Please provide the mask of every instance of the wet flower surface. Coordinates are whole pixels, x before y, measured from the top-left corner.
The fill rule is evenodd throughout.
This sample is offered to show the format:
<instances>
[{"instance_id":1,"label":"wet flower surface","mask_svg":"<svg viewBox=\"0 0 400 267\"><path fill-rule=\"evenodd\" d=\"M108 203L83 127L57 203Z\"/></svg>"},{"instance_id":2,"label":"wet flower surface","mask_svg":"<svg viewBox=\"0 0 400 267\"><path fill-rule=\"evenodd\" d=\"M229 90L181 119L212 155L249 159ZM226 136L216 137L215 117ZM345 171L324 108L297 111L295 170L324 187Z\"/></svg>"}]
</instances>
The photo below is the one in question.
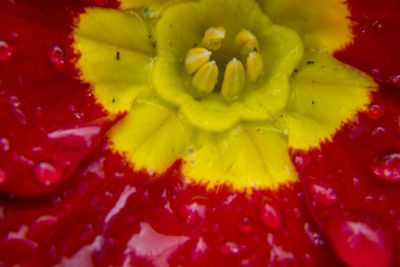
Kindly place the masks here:
<instances>
[{"instance_id":1,"label":"wet flower surface","mask_svg":"<svg viewBox=\"0 0 400 267\"><path fill-rule=\"evenodd\" d=\"M399 266L399 237L398 180L400 176L400 96L398 91L400 78L398 3L392 0L379 2L352 0L345 4L338 1L246 1L145 1L129 0L118 2L98 0L76 1L0 1L0 110L2 126L0 134L0 265L123 266L341 266Z\"/></svg>"}]
</instances>

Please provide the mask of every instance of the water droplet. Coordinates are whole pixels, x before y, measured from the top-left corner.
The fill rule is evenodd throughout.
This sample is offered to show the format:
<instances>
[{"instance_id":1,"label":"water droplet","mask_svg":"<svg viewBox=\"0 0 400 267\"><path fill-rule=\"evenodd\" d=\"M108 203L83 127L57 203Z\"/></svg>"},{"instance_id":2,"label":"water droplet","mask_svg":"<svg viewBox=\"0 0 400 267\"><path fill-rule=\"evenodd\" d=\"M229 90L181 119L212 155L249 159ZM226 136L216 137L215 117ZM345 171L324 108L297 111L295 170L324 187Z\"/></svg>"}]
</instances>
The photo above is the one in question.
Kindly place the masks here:
<instances>
[{"instance_id":1,"label":"water droplet","mask_svg":"<svg viewBox=\"0 0 400 267\"><path fill-rule=\"evenodd\" d=\"M66 149L74 149L78 150L87 148L91 146L94 138L100 134L101 128L97 126L87 126L89 127L84 127L68 129L57 130L48 134L48 138L55 142L59 145Z\"/></svg>"},{"instance_id":2,"label":"water droplet","mask_svg":"<svg viewBox=\"0 0 400 267\"><path fill-rule=\"evenodd\" d=\"M6 237L6 241L11 242L9 241L14 241L18 242L31 249L34 249L38 247L38 244L35 242L27 238L27 235L29 231L29 229L26 225L22 225L18 231L19 232L14 232L12 231L8 233Z\"/></svg>"},{"instance_id":3,"label":"water droplet","mask_svg":"<svg viewBox=\"0 0 400 267\"><path fill-rule=\"evenodd\" d=\"M60 68L64 65L64 52L59 46L55 45L49 49L48 55L51 62L53 64L57 67Z\"/></svg>"},{"instance_id":4,"label":"water droplet","mask_svg":"<svg viewBox=\"0 0 400 267\"><path fill-rule=\"evenodd\" d=\"M330 239L339 256L344 262L350 266L360 267L363 266L378 266L376 267L390 266L392 258L392 245L388 235L378 223L369 218L361 217L350 214L341 214L340 216L334 217L327 221L326 226L327 232Z\"/></svg>"},{"instance_id":5,"label":"water droplet","mask_svg":"<svg viewBox=\"0 0 400 267\"><path fill-rule=\"evenodd\" d=\"M201 257L205 255L208 249L208 247L206 243L202 237L201 236L198 240L192 253L192 259L197 260L201 258Z\"/></svg>"},{"instance_id":6,"label":"water droplet","mask_svg":"<svg viewBox=\"0 0 400 267\"><path fill-rule=\"evenodd\" d=\"M41 118L43 116L43 112L42 107L38 106L37 106L35 110L35 113L37 117Z\"/></svg>"},{"instance_id":7,"label":"water droplet","mask_svg":"<svg viewBox=\"0 0 400 267\"><path fill-rule=\"evenodd\" d=\"M166 235L156 232L149 224L145 223L140 223L140 232L132 236L127 243L127 246L124 252L126 254L130 254L149 259L153 264L155 266L169 266L168 260L173 253L181 247L184 243L190 239L189 237L185 236L174 236ZM131 265L128 262L126 266Z\"/></svg>"},{"instance_id":8,"label":"water droplet","mask_svg":"<svg viewBox=\"0 0 400 267\"><path fill-rule=\"evenodd\" d=\"M395 74L389 77L389 82L396 85L396 84L400 84L400 74Z\"/></svg>"},{"instance_id":9,"label":"water droplet","mask_svg":"<svg viewBox=\"0 0 400 267\"><path fill-rule=\"evenodd\" d=\"M17 108L15 109L13 109L13 113L17 120L21 125L26 125L27 123L25 112L24 114L23 111Z\"/></svg>"},{"instance_id":10,"label":"water droplet","mask_svg":"<svg viewBox=\"0 0 400 267\"><path fill-rule=\"evenodd\" d=\"M296 218L300 218L302 216L301 212L298 208L294 208L293 211L293 216Z\"/></svg>"},{"instance_id":11,"label":"water droplet","mask_svg":"<svg viewBox=\"0 0 400 267\"><path fill-rule=\"evenodd\" d=\"M377 127L372 130L372 135L374 136L385 133L386 131L386 129L382 127Z\"/></svg>"},{"instance_id":12,"label":"water droplet","mask_svg":"<svg viewBox=\"0 0 400 267\"><path fill-rule=\"evenodd\" d=\"M375 157L371 165L370 166L370 170L378 177L384 180L390 181L393 182L398 182L400 179L400 153L394 153L388 153Z\"/></svg>"},{"instance_id":13,"label":"water droplet","mask_svg":"<svg viewBox=\"0 0 400 267\"><path fill-rule=\"evenodd\" d=\"M41 184L46 186L50 186L58 182L60 179L62 175L62 171L51 164L46 162L42 162L38 164L37 164L34 169L35 174L38 180Z\"/></svg>"},{"instance_id":14,"label":"water droplet","mask_svg":"<svg viewBox=\"0 0 400 267\"><path fill-rule=\"evenodd\" d=\"M54 225L58 220L58 218L54 216L46 215L42 215L33 222L32 226L32 230L36 230L35 231L39 230L43 230L48 228Z\"/></svg>"},{"instance_id":15,"label":"water droplet","mask_svg":"<svg viewBox=\"0 0 400 267\"><path fill-rule=\"evenodd\" d=\"M8 43L2 40L0 40L0 61L5 61L9 59L12 56L13 50L8 44Z\"/></svg>"},{"instance_id":16,"label":"water droplet","mask_svg":"<svg viewBox=\"0 0 400 267\"><path fill-rule=\"evenodd\" d=\"M10 147L9 142L7 138L0 138L0 150L4 152L5 152L9 151Z\"/></svg>"},{"instance_id":17,"label":"water droplet","mask_svg":"<svg viewBox=\"0 0 400 267\"><path fill-rule=\"evenodd\" d=\"M203 221L206 217L207 210L207 206L199 203L195 201L191 201L187 202L184 202L181 206L179 210L179 214L180 216L186 223L191 224L196 224L196 225Z\"/></svg>"},{"instance_id":18,"label":"water droplet","mask_svg":"<svg viewBox=\"0 0 400 267\"><path fill-rule=\"evenodd\" d=\"M2 185L6 183L7 181L7 176L6 172L0 169L0 185Z\"/></svg>"},{"instance_id":19,"label":"water droplet","mask_svg":"<svg viewBox=\"0 0 400 267\"><path fill-rule=\"evenodd\" d=\"M9 105L13 108L19 108L21 104L21 103L18 97L16 96L10 96L8 99L8 101Z\"/></svg>"},{"instance_id":20,"label":"water droplet","mask_svg":"<svg viewBox=\"0 0 400 267\"><path fill-rule=\"evenodd\" d=\"M232 242L226 242L219 250L220 253L224 255L229 255L238 254L240 250L239 251L239 247L236 243Z\"/></svg>"},{"instance_id":21,"label":"water droplet","mask_svg":"<svg viewBox=\"0 0 400 267\"><path fill-rule=\"evenodd\" d=\"M281 216L279 212L277 207L270 201L265 201L261 206L260 210L260 214L261 220L265 226L267 226L270 230L277 231L281 228Z\"/></svg>"},{"instance_id":22,"label":"water droplet","mask_svg":"<svg viewBox=\"0 0 400 267\"><path fill-rule=\"evenodd\" d=\"M351 138L356 138L360 136L363 132L364 130L362 126L354 124L350 124L349 126L348 124L347 131L348 133Z\"/></svg>"},{"instance_id":23,"label":"water droplet","mask_svg":"<svg viewBox=\"0 0 400 267\"><path fill-rule=\"evenodd\" d=\"M239 228L242 232L246 233L250 233L252 230L252 222L250 218L246 217L244 217L244 219L243 217L239 223Z\"/></svg>"},{"instance_id":24,"label":"water droplet","mask_svg":"<svg viewBox=\"0 0 400 267\"><path fill-rule=\"evenodd\" d=\"M269 266L297 266L296 262L296 258L294 254L284 249L281 246L273 245L270 252Z\"/></svg>"},{"instance_id":25,"label":"water droplet","mask_svg":"<svg viewBox=\"0 0 400 267\"><path fill-rule=\"evenodd\" d=\"M375 76L380 76L381 72L381 70L376 68L372 68L374 69L371 69L371 73Z\"/></svg>"},{"instance_id":26,"label":"water droplet","mask_svg":"<svg viewBox=\"0 0 400 267\"><path fill-rule=\"evenodd\" d=\"M386 199L386 195L382 194L379 196L379 201L385 201Z\"/></svg>"},{"instance_id":27,"label":"water droplet","mask_svg":"<svg viewBox=\"0 0 400 267\"><path fill-rule=\"evenodd\" d=\"M240 264L242 264L239 266L244 267L251 267L252 265L252 264L250 259L243 259Z\"/></svg>"},{"instance_id":28,"label":"water droplet","mask_svg":"<svg viewBox=\"0 0 400 267\"><path fill-rule=\"evenodd\" d=\"M102 157L101 158L90 163L86 169L83 174L83 176L85 176L90 173L96 175L98 178L103 179L105 178L104 165L105 159L106 158Z\"/></svg>"},{"instance_id":29,"label":"water droplet","mask_svg":"<svg viewBox=\"0 0 400 267\"><path fill-rule=\"evenodd\" d=\"M9 34L10 37L14 39L17 39L18 37L18 33L14 31L11 31Z\"/></svg>"},{"instance_id":30,"label":"water droplet","mask_svg":"<svg viewBox=\"0 0 400 267\"><path fill-rule=\"evenodd\" d=\"M313 200L319 205L323 207L329 207L334 205L337 204L338 200L337 195L335 191L332 187L325 183L323 183L325 182L314 180L310 186L310 190Z\"/></svg>"},{"instance_id":31,"label":"water droplet","mask_svg":"<svg viewBox=\"0 0 400 267\"><path fill-rule=\"evenodd\" d=\"M360 183L359 178L355 177L353 177L353 186L356 187L360 185Z\"/></svg>"},{"instance_id":32,"label":"water droplet","mask_svg":"<svg viewBox=\"0 0 400 267\"><path fill-rule=\"evenodd\" d=\"M11 152L12 159L16 161L18 161L28 166L32 167L34 166L34 162L31 160L22 155L19 154L13 151L14 152Z\"/></svg>"},{"instance_id":33,"label":"water droplet","mask_svg":"<svg viewBox=\"0 0 400 267\"><path fill-rule=\"evenodd\" d=\"M294 151L293 161L297 168L301 169L305 169L309 164L311 159L310 160L310 156L305 152L301 151L296 151L295 153Z\"/></svg>"},{"instance_id":34,"label":"water droplet","mask_svg":"<svg viewBox=\"0 0 400 267\"><path fill-rule=\"evenodd\" d=\"M381 105L377 103L371 103L369 106L367 113L367 115L370 119L374 120L378 120L382 118L385 112L385 108Z\"/></svg>"},{"instance_id":35,"label":"water droplet","mask_svg":"<svg viewBox=\"0 0 400 267\"><path fill-rule=\"evenodd\" d=\"M305 223L304 225L304 229L306 234L309 238L312 243L316 246L322 246L326 243L325 242L322 238L321 234L317 231L313 225L309 223Z\"/></svg>"},{"instance_id":36,"label":"water droplet","mask_svg":"<svg viewBox=\"0 0 400 267\"><path fill-rule=\"evenodd\" d=\"M364 199L364 203L368 204L374 201L374 197L372 196L366 196Z\"/></svg>"}]
</instances>

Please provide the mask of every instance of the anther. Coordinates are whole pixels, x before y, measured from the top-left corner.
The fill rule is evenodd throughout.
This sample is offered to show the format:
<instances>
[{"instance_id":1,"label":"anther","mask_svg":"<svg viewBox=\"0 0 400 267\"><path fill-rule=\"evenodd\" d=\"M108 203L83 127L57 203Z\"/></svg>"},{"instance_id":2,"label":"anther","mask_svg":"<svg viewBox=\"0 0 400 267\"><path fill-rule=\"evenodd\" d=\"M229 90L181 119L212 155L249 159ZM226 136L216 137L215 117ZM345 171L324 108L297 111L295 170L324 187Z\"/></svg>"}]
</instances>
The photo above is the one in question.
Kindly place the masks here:
<instances>
[{"instance_id":1,"label":"anther","mask_svg":"<svg viewBox=\"0 0 400 267\"><path fill-rule=\"evenodd\" d=\"M242 29L236 36L235 38L235 42L236 46L240 48L240 53L244 55L248 54L250 52L255 51L259 51L259 46L257 38L250 32L246 29Z\"/></svg>"},{"instance_id":2,"label":"anther","mask_svg":"<svg viewBox=\"0 0 400 267\"><path fill-rule=\"evenodd\" d=\"M225 37L226 32L224 28L222 27L218 27L216 28L212 27L208 29L207 29L201 43L205 47L211 50L217 50L221 48L222 42L222 41Z\"/></svg>"},{"instance_id":3,"label":"anther","mask_svg":"<svg viewBox=\"0 0 400 267\"><path fill-rule=\"evenodd\" d=\"M236 100L243 89L245 85L246 78L244 66L240 61L235 58L233 58L226 66L223 83L222 84L221 93L224 99L228 101L232 101Z\"/></svg>"},{"instance_id":4,"label":"anther","mask_svg":"<svg viewBox=\"0 0 400 267\"><path fill-rule=\"evenodd\" d=\"M264 63L263 64L263 59L260 53L256 52L250 52L246 60L247 79L252 83L257 81L262 72Z\"/></svg>"},{"instance_id":5,"label":"anther","mask_svg":"<svg viewBox=\"0 0 400 267\"><path fill-rule=\"evenodd\" d=\"M192 80L192 83L195 88L198 89L201 94L208 94L212 92L215 87L217 83L218 75L218 68L214 60L210 62L206 63L200 67L201 68L197 71Z\"/></svg>"},{"instance_id":6,"label":"anther","mask_svg":"<svg viewBox=\"0 0 400 267\"><path fill-rule=\"evenodd\" d=\"M209 62L211 54L213 54L205 48L197 47L189 50L187 54L185 59L185 63L186 71L190 74L194 73L197 70L203 65L208 62Z\"/></svg>"}]
</instances>

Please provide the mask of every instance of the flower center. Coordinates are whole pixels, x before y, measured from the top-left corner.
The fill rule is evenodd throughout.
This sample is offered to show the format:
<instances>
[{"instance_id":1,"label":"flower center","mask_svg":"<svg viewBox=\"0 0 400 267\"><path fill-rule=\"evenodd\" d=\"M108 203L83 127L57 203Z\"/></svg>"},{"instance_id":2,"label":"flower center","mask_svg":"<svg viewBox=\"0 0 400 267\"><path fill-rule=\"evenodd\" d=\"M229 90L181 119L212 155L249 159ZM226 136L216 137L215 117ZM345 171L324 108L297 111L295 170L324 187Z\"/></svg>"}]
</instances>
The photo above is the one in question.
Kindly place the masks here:
<instances>
[{"instance_id":1,"label":"flower center","mask_svg":"<svg viewBox=\"0 0 400 267\"><path fill-rule=\"evenodd\" d=\"M218 86L219 74L224 72L220 89L220 93L225 100L229 101L233 101L238 99L245 86L246 82L254 83L258 80L263 70L264 63L261 55L258 41L256 37L250 31L243 29L238 32L234 39L234 43L239 52L237 56L232 58L225 64L224 57L227 53L224 48L223 44L226 34L226 30L222 27L212 27L206 30L200 46L192 48L187 52L185 59L185 68L187 73L193 75L192 84L195 89L194 93L194 97L203 97L213 92ZM215 55L219 62L210 59ZM241 58L245 58L245 68L242 62ZM220 68L221 64L225 67Z\"/></svg>"},{"instance_id":2,"label":"flower center","mask_svg":"<svg viewBox=\"0 0 400 267\"><path fill-rule=\"evenodd\" d=\"M232 185L233 189L268 188L273 189L285 183L297 181L297 175L288 154L288 146L297 149L307 149L329 139L345 120L354 116L355 112L362 109L369 100L368 96L375 84L357 71L336 61L331 55L324 53L323 44L344 39L319 34L319 27L314 35L305 34L303 30L293 31L293 26L306 24L305 29L313 29L298 10L301 5L282 15L281 25L273 24L254 0L200 0L196 1L173 1L155 13L145 8L143 17L135 11L125 12L100 8L89 8L80 18L78 27L74 31L74 48L81 53L77 66L82 70L81 80L92 84L95 98L109 113L127 112L126 117L109 132L113 150L123 152L136 171L143 170L150 172L163 173L178 159L183 159L182 174L190 180L207 184L207 188L216 188L222 185ZM299 19L294 23L284 20L293 16ZM317 22L321 23L323 16L316 12ZM343 29L350 29L345 22ZM274 10L272 5L266 11Z\"/></svg>"}]
</instances>

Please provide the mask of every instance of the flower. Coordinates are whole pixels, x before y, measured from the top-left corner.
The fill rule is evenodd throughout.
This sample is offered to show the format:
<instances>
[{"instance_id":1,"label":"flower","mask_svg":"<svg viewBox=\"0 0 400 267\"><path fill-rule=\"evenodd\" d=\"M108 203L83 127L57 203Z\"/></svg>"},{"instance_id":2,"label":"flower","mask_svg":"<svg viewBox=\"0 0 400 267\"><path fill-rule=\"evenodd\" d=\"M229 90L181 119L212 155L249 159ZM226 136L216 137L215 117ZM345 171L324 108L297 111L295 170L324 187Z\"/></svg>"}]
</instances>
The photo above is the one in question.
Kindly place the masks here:
<instances>
[{"instance_id":1,"label":"flower","mask_svg":"<svg viewBox=\"0 0 400 267\"><path fill-rule=\"evenodd\" d=\"M397 182L399 170L399 150L398 65L394 51L399 40L390 38L397 32L395 16L398 6L390 0L380 5L352 0L348 5L335 1L323 3L310 0L301 5L294 1L168 1L123 1L119 3L98 0L68 3L42 1L33 6L25 1L0 3L6 12L1 15L0 69L5 74L0 83L4 127L0 132L1 155L0 178L1 201L0 260L6 264L117 265L149 266L188 265L320 265L345 263L352 266L386 266L397 261ZM369 61L365 55L372 49L384 49ZM191 55L202 55L202 62L192 61ZM374 81L355 68L370 74Z\"/></svg>"}]
</instances>

